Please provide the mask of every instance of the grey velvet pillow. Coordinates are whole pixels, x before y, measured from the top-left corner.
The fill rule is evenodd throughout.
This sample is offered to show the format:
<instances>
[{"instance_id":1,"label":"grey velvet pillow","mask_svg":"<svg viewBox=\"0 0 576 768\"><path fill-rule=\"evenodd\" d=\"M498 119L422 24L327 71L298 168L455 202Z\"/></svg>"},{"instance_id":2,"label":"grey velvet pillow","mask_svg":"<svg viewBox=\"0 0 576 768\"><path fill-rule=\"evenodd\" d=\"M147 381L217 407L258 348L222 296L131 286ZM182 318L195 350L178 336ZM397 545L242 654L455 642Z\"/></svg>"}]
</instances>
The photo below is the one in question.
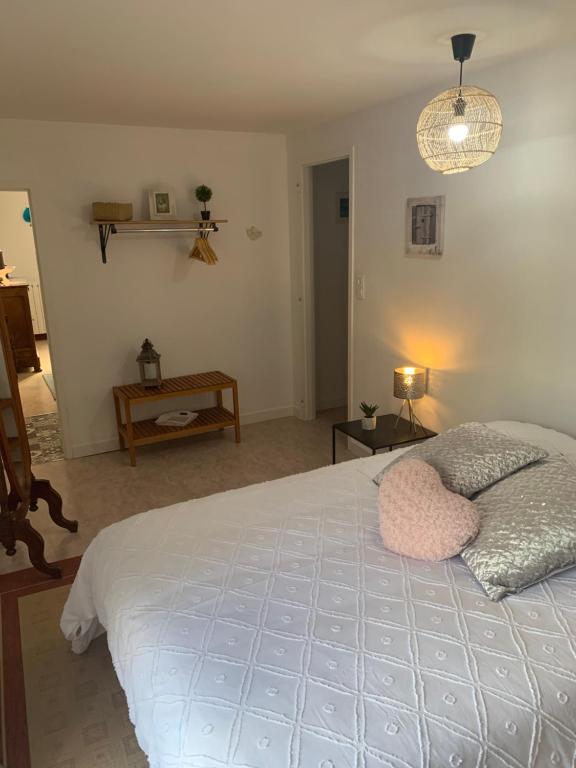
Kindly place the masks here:
<instances>
[{"instance_id":1,"label":"grey velvet pillow","mask_svg":"<svg viewBox=\"0 0 576 768\"><path fill-rule=\"evenodd\" d=\"M528 467L505 479L480 494L474 502L480 511L480 531L477 538L460 554L489 597L496 601L508 594L519 592L555 573L576 565L576 468L559 455Z\"/></svg>"},{"instance_id":2,"label":"grey velvet pillow","mask_svg":"<svg viewBox=\"0 0 576 768\"><path fill-rule=\"evenodd\" d=\"M544 458L549 454L544 449L510 437L495 431L480 423L470 422L451 429L409 450L374 477L374 482L379 485L393 464L407 457L421 459L435 468L439 473L443 483L447 489L469 498L501 479L533 462Z\"/></svg>"}]
</instances>

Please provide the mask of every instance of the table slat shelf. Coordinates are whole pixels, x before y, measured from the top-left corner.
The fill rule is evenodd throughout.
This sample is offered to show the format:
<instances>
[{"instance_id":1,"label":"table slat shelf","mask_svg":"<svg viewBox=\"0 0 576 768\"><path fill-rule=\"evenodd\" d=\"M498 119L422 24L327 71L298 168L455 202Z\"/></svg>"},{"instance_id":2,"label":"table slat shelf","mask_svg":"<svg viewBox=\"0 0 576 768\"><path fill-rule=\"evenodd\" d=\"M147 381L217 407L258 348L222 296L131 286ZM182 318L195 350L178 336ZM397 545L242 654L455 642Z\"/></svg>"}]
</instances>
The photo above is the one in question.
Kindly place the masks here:
<instances>
[{"instance_id":1,"label":"table slat shelf","mask_svg":"<svg viewBox=\"0 0 576 768\"><path fill-rule=\"evenodd\" d=\"M235 426L234 414L225 408L214 407L214 408L201 409L197 411L198 417L190 424L185 427L161 425L156 424L155 419L148 419L132 422L134 446L156 443L169 439L179 438ZM122 436L127 439L126 425L124 424L121 429Z\"/></svg>"},{"instance_id":2,"label":"table slat shelf","mask_svg":"<svg viewBox=\"0 0 576 768\"><path fill-rule=\"evenodd\" d=\"M147 388L138 383L114 387L113 392L118 432L121 448L128 448L131 465L136 466L135 447L233 427L235 431L236 442L240 442L240 426L237 381L220 370L165 379L159 387ZM156 424L155 418L133 420L131 407L135 405L172 398L202 394L214 391L216 398L215 406L195 410L198 414L197 418L185 427ZM233 412L224 407L222 392L227 389L231 389L234 408Z\"/></svg>"},{"instance_id":3,"label":"table slat shelf","mask_svg":"<svg viewBox=\"0 0 576 768\"><path fill-rule=\"evenodd\" d=\"M120 386L113 388L119 397L133 401L154 401L177 396L183 396L219 390L225 388L232 388L235 383L233 378L219 371L208 372L164 379L160 387L147 388L139 383Z\"/></svg>"}]
</instances>

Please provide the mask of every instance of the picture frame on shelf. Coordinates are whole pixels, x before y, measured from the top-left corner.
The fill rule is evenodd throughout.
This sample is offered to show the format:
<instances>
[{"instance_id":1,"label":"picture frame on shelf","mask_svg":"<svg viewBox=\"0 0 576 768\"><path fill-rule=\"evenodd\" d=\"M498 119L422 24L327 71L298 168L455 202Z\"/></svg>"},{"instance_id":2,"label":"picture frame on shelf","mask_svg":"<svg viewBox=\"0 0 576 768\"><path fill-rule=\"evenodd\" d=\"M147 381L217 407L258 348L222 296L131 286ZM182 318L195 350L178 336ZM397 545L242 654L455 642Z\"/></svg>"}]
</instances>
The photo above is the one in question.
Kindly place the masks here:
<instances>
[{"instance_id":1,"label":"picture frame on shelf","mask_svg":"<svg viewBox=\"0 0 576 768\"><path fill-rule=\"evenodd\" d=\"M408 198L406 203L405 226L405 253L407 257L422 258L439 258L443 255L444 243L444 222L445 196L430 197Z\"/></svg>"},{"instance_id":2,"label":"picture frame on shelf","mask_svg":"<svg viewBox=\"0 0 576 768\"><path fill-rule=\"evenodd\" d=\"M155 189L148 190L149 210L150 219L156 220L169 219L177 219L176 209L175 194L173 189L169 187L162 187Z\"/></svg>"}]
</instances>

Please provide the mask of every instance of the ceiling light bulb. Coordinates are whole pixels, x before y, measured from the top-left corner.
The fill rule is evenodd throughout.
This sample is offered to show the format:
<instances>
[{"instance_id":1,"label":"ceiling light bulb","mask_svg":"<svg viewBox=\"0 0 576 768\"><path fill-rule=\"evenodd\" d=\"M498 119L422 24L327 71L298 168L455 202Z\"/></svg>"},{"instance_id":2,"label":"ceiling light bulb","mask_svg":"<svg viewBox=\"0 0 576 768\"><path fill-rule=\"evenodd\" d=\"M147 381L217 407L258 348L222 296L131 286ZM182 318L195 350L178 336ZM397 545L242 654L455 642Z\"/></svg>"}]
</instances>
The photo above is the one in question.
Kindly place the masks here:
<instances>
[{"instance_id":1,"label":"ceiling light bulb","mask_svg":"<svg viewBox=\"0 0 576 768\"><path fill-rule=\"evenodd\" d=\"M451 141L456 143L460 143L464 141L469 133L469 127L464 123L457 123L451 125L448 130L448 135Z\"/></svg>"}]
</instances>

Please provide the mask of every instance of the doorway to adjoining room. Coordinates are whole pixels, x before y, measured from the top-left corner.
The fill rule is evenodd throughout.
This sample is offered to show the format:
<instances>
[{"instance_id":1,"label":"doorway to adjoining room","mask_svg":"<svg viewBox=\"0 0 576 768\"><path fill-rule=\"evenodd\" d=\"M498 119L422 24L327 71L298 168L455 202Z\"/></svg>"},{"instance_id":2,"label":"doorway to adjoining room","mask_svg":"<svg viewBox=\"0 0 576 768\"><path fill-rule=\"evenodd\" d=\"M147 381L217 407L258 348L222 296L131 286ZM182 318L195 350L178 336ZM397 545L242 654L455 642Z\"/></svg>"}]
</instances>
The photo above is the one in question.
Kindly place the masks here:
<instances>
[{"instance_id":1,"label":"doorway to adjoining room","mask_svg":"<svg viewBox=\"0 0 576 768\"><path fill-rule=\"evenodd\" d=\"M33 463L38 464L63 459L59 416L44 309L44 304L40 279L33 226L33 219L27 191L0 191L0 289L19 385L19 391L27 427Z\"/></svg>"},{"instance_id":2,"label":"doorway to adjoining room","mask_svg":"<svg viewBox=\"0 0 576 768\"><path fill-rule=\"evenodd\" d=\"M314 350L315 407L317 417L329 417L330 421L346 420L347 416L348 386L349 250L349 160L347 158L312 166L312 231Z\"/></svg>"}]
</instances>

